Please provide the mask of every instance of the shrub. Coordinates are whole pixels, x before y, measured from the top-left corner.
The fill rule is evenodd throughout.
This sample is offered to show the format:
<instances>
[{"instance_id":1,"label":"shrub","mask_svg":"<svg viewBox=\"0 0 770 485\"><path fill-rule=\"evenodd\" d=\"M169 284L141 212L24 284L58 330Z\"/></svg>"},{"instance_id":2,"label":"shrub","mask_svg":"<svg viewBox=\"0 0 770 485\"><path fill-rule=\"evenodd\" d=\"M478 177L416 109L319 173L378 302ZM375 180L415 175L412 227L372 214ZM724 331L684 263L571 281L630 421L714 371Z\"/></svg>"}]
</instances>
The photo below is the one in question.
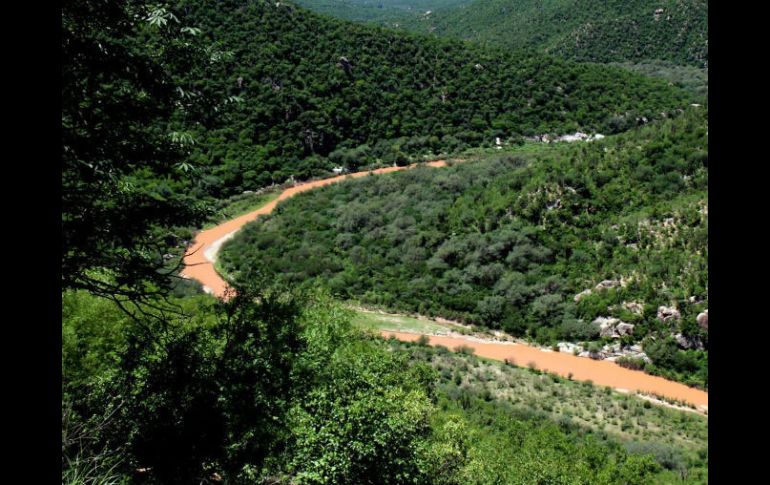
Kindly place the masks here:
<instances>
[{"instance_id":1,"label":"shrub","mask_svg":"<svg viewBox=\"0 0 770 485\"><path fill-rule=\"evenodd\" d=\"M472 347L464 344L454 348L454 351L465 355L472 355L475 353L475 349Z\"/></svg>"}]
</instances>

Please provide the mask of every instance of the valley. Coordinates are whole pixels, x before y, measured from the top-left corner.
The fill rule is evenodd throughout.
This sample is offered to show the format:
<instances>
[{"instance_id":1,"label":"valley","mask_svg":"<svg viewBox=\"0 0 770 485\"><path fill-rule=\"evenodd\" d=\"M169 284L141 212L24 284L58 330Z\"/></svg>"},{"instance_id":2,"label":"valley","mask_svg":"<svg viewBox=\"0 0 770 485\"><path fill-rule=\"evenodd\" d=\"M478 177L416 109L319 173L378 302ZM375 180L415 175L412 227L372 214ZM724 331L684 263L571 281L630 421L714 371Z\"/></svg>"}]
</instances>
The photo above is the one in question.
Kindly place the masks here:
<instances>
[{"instance_id":1,"label":"valley","mask_svg":"<svg viewBox=\"0 0 770 485\"><path fill-rule=\"evenodd\" d=\"M61 484L413 485L570 484L624 485L705 484L709 482L709 191L708 6L701 0L628 1L562 0L173 0L66 0L62 6L61 250Z\"/></svg>"}]
</instances>

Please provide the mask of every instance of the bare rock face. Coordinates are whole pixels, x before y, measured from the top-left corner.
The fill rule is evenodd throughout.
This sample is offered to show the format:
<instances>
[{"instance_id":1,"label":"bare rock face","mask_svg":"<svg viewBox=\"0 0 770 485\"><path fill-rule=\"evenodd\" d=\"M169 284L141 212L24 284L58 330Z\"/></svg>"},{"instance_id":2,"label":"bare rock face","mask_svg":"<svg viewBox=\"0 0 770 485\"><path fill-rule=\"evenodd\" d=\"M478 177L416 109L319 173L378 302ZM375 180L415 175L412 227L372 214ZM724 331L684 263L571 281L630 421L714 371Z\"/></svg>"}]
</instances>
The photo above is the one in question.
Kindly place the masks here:
<instances>
[{"instance_id":1,"label":"bare rock face","mask_svg":"<svg viewBox=\"0 0 770 485\"><path fill-rule=\"evenodd\" d=\"M616 327L617 333L621 336L626 336L631 335L633 334L634 326L635 325L623 322L620 322Z\"/></svg>"},{"instance_id":2,"label":"bare rock face","mask_svg":"<svg viewBox=\"0 0 770 485\"><path fill-rule=\"evenodd\" d=\"M589 289L587 289L582 291L574 296L574 300L575 302L579 302L582 298L591 294L593 290Z\"/></svg>"},{"instance_id":3,"label":"bare rock face","mask_svg":"<svg viewBox=\"0 0 770 485\"><path fill-rule=\"evenodd\" d=\"M660 321L667 322L673 320L680 320L681 316L680 312L676 308L672 307L660 306L658 309L657 316Z\"/></svg>"},{"instance_id":4,"label":"bare rock face","mask_svg":"<svg viewBox=\"0 0 770 485\"><path fill-rule=\"evenodd\" d=\"M622 321L617 318L611 317L598 317L592 322L600 327L600 337L615 338L619 338L623 336L630 335L633 333L634 325Z\"/></svg>"},{"instance_id":5,"label":"bare rock face","mask_svg":"<svg viewBox=\"0 0 770 485\"><path fill-rule=\"evenodd\" d=\"M705 310L705 311L697 315L697 322L700 327L706 330L708 330L708 310Z\"/></svg>"},{"instance_id":6,"label":"bare rock face","mask_svg":"<svg viewBox=\"0 0 770 485\"><path fill-rule=\"evenodd\" d=\"M611 317L597 317L592 323L598 325L600 330L600 336L603 337L615 338L619 338L616 328L617 324L621 322L619 319Z\"/></svg>"}]
</instances>

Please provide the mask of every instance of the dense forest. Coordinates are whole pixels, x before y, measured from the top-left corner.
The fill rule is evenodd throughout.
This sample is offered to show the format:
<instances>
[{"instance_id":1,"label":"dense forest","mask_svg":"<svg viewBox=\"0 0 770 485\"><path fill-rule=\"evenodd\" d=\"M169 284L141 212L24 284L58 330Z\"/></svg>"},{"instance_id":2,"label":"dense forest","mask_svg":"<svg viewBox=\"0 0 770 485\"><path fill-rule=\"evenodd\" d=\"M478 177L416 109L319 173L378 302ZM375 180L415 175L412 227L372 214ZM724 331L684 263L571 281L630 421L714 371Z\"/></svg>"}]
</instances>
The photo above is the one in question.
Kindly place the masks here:
<instances>
[{"instance_id":1,"label":"dense forest","mask_svg":"<svg viewBox=\"0 0 770 485\"><path fill-rule=\"evenodd\" d=\"M707 98L708 54L707 2L701 0L631 1L558 0L554 1L512 0L425 0L409 8L400 0L379 2L371 0L330 1L326 0L298 0L299 4L323 14L355 21L372 23L396 30L467 40L479 44L559 56L568 60L600 63L622 67L631 71L666 80L684 88L703 101Z\"/></svg>"},{"instance_id":2,"label":"dense forest","mask_svg":"<svg viewBox=\"0 0 770 485\"><path fill-rule=\"evenodd\" d=\"M500 329L544 343L593 340L599 337L598 317L614 317L635 327L623 340L644 342L655 367L689 383L708 386L705 350L680 350L660 339L676 333L707 345L707 334L694 321L698 313L707 307L707 111L692 107L682 115L600 141L552 145L460 164L440 171L426 169L391 175L365 178L303 194L278 206L275 214L253 223L222 248L221 265L235 279L257 272L300 285L326 285L337 295L391 308L456 319ZM659 306L678 308L678 319L659 320ZM590 290L605 281L606 290Z\"/></svg>"},{"instance_id":3,"label":"dense forest","mask_svg":"<svg viewBox=\"0 0 770 485\"><path fill-rule=\"evenodd\" d=\"M321 13L351 20L375 22L387 27L462 39L514 49L533 49L579 61L608 62L642 62L656 60L703 68L708 67L708 3L704 0L610 0L470 0L452 2L439 0L421 3L412 10L404 9L400 2L376 2L369 0L349 0L342 2L331 2L324 0L297 0L301 4Z\"/></svg>"},{"instance_id":4,"label":"dense forest","mask_svg":"<svg viewBox=\"0 0 770 485\"><path fill-rule=\"evenodd\" d=\"M217 122L204 123L190 133L196 141L189 162L201 172L200 183L191 193L219 197L284 181L326 174L336 165L359 166L400 164L469 146L494 143L495 137L512 138L550 133L562 134L579 130L612 134L634 125L640 119L655 119L687 104L689 95L676 87L617 68L572 63L552 57L534 57L465 45L461 42L386 31L320 16L290 4L258 1L245 2L230 0L214 3L182 1L183 18L202 29L202 36L216 42L218 51L228 56L204 72L191 71L196 87L190 93L225 92L235 101L223 107Z\"/></svg>"},{"instance_id":5,"label":"dense forest","mask_svg":"<svg viewBox=\"0 0 770 485\"><path fill-rule=\"evenodd\" d=\"M377 23L385 26L398 27L400 21L409 21L414 17L425 16L427 12L432 12L438 9L444 9L467 4L473 0L295 0L296 3L315 12L330 16L352 21Z\"/></svg>"},{"instance_id":6,"label":"dense forest","mask_svg":"<svg viewBox=\"0 0 770 485\"><path fill-rule=\"evenodd\" d=\"M62 483L408 484L569 483L627 484L707 482L707 421L702 417L651 405L636 398L501 363L494 368L470 355L388 341L354 327L338 298L361 294L372 301L527 331L543 341L589 327L583 322L626 295L620 290L598 291L571 307L569 293L644 263L648 277L626 287L646 308L635 321L639 336L666 336L666 329L649 317L647 306L705 295L706 221L693 213L705 194L707 150L706 109L681 111L691 99L683 91L623 70L520 55L343 23L280 2L183 0L169 5L139 0L66 0L62 6L62 382ZM432 153L457 151L501 136L515 146L525 136L578 130L630 133L575 147L524 145L524 156L467 162L436 174L421 168L397 178L367 179L300 196L234 243L224 255L237 295L219 301L179 277L180 255L194 230L213 218L229 217L275 194L241 192L281 181L325 174L330 167L401 163ZM703 382L704 350L681 353L667 336L645 346L656 368ZM246 259L279 262L273 243L281 241L308 267L291 264L287 275L265 274L271 265L246 266L232 250L241 245ZM425 268L423 277L447 287L446 299L434 293L421 308L414 297L390 286L401 280L417 294L425 290L406 265ZM684 218L670 245L657 239L657 223L670 214ZM681 331L694 338L706 338L686 324L705 301L681 307ZM265 225L293 231L254 245ZM549 194L568 185L575 190L554 206ZM328 273L330 289L306 287ZM558 414L550 399L576 403ZM606 413L606 424L596 421L587 404ZM295 239L301 221L310 249ZM330 261L311 257L307 250L330 252ZM684 265L683 246L697 255ZM480 309L469 304L473 294L484 302ZM365 238L386 238L390 248ZM456 253L468 247L468 262ZM504 274L504 286L489 283Z\"/></svg>"}]
</instances>

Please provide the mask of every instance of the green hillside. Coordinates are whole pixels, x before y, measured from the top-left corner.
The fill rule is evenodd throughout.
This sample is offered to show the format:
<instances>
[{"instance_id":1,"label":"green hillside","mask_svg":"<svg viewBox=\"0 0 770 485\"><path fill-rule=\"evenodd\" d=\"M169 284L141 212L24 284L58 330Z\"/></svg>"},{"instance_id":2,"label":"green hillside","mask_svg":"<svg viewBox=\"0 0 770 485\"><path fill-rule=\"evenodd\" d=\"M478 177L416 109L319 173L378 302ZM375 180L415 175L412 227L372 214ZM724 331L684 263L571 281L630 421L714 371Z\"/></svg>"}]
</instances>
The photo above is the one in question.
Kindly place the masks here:
<instances>
[{"instance_id":1,"label":"green hillside","mask_svg":"<svg viewBox=\"0 0 770 485\"><path fill-rule=\"evenodd\" d=\"M612 316L635 326L624 342L643 342L654 363L648 369L707 387L706 353L702 350L678 350L670 336L679 333L707 342L707 335L694 321L698 313L707 307L707 196L708 127L704 108L692 108L681 116L600 141L556 145L493 156L441 170L426 169L352 181L304 194L281 204L275 214L249 225L223 247L220 261L229 275L248 279L250 273L260 271L292 284L328 286L336 295L396 309L463 320L533 338L542 343L597 340L600 331L594 319ZM681 320L658 320L658 306L674 306L681 312ZM611 289L594 290L605 279ZM573 297L586 289L591 291L578 301ZM639 309L625 307L626 302L637 302Z\"/></svg>"},{"instance_id":2,"label":"green hillside","mask_svg":"<svg viewBox=\"0 0 770 485\"><path fill-rule=\"evenodd\" d=\"M402 2L374 2L367 0L348 0L344 2L332 2L321 0L297 0L301 4L318 12L350 20L375 22L388 27L458 38L516 49L533 49L578 61L609 62L647 62L655 60L703 68L708 66L708 6L705 0L612 0L471 0L452 2L437 1L420 3L411 10L403 8Z\"/></svg>"},{"instance_id":3,"label":"green hillside","mask_svg":"<svg viewBox=\"0 0 770 485\"><path fill-rule=\"evenodd\" d=\"M552 57L532 57L466 45L460 42L385 31L319 16L290 4L258 1L246 3L229 0L215 3L184 2L185 18L217 42L219 50L228 54L226 61L217 62L210 73L194 72L195 92L222 92L235 97L236 101L222 108L219 119L192 131L196 144L190 162L205 175L196 192L221 196L284 181L291 176L302 178L325 174L339 161L328 158L334 151L343 159L347 150L360 165L406 163L412 156L446 153L457 147L493 143L495 137L586 131L608 133L618 129L613 117L652 119L686 105L689 97L677 88L618 69L574 64Z\"/></svg>"}]
</instances>

